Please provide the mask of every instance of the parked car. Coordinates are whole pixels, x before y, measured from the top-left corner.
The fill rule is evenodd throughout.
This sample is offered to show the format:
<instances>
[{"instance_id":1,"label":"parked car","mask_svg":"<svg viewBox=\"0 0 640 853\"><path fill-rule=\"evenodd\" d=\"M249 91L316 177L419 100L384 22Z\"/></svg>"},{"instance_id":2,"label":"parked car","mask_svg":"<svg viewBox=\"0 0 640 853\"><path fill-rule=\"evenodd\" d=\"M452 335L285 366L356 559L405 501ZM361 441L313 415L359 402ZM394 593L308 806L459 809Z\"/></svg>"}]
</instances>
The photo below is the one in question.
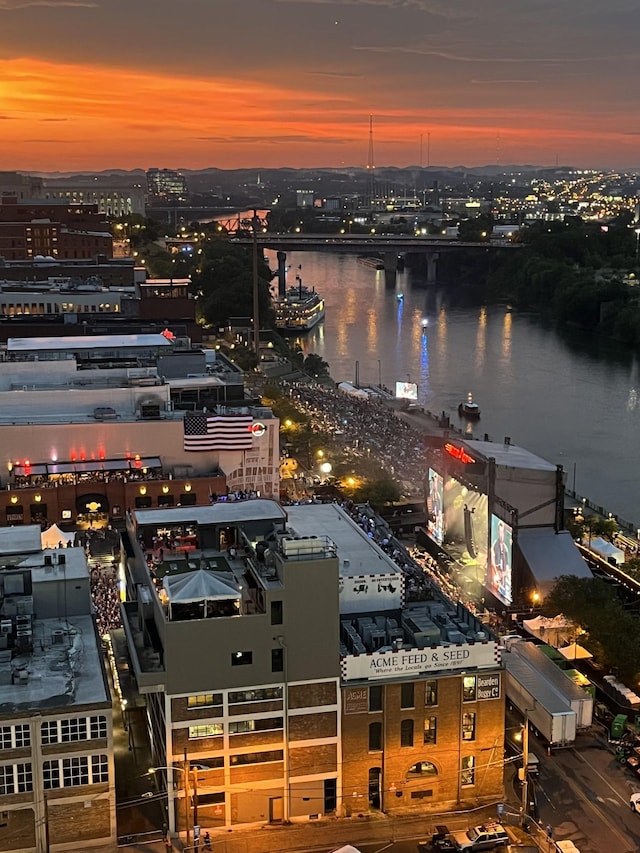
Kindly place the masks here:
<instances>
[{"instance_id":1,"label":"parked car","mask_svg":"<svg viewBox=\"0 0 640 853\"><path fill-rule=\"evenodd\" d=\"M506 846L510 840L509 836L505 829L501 824L495 823L488 823L482 825L476 826L464 831L453 832L452 837L455 845L455 849L459 851L476 851L492 849L497 846Z\"/></svg>"},{"instance_id":2,"label":"parked car","mask_svg":"<svg viewBox=\"0 0 640 853\"><path fill-rule=\"evenodd\" d=\"M437 825L431 839L431 849L437 851L453 851L456 849L448 828L446 825Z\"/></svg>"}]
</instances>

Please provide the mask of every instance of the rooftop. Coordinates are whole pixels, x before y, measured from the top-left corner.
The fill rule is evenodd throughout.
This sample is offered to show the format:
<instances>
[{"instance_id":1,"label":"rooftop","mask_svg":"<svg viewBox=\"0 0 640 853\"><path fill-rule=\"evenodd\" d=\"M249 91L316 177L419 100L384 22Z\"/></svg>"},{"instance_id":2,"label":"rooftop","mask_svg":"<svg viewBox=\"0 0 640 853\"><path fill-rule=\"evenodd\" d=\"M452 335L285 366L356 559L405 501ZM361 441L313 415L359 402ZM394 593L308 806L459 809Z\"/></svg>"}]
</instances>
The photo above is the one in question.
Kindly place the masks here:
<instances>
[{"instance_id":1,"label":"rooftop","mask_svg":"<svg viewBox=\"0 0 640 853\"><path fill-rule=\"evenodd\" d=\"M556 471L556 465L519 446L495 442L468 440L463 443L469 448L470 452L475 452L487 458L494 458L498 466L546 471Z\"/></svg>"},{"instance_id":2,"label":"rooftop","mask_svg":"<svg viewBox=\"0 0 640 853\"><path fill-rule=\"evenodd\" d=\"M378 574L401 574L401 569L362 529L353 523L344 511L336 504L315 504L286 507L289 521L288 527L298 536L307 536L327 534L335 544L340 561L340 574L344 577Z\"/></svg>"},{"instance_id":3,"label":"rooftop","mask_svg":"<svg viewBox=\"0 0 640 853\"><path fill-rule=\"evenodd\" d=\"M210 505L187 507L172 507L143 510L134 510L132 514L137 526L168 524L181 524L192 522L202 525L245 523L256 520L280 522L284 521L287 517L285 510L276 502L268 499L252 499L240 501L219 501Z\"/></svg>"},{"instance_id":4,"label":"rooftop","mask_svg":"<svg viewBox=\"0 0 640 853\"><path fill-rule=\"evenodd\" d=\"M60 708L72 709L87 704L105 703L110 701L103 675L94 622L91 616L73 616L69 621L58 619L33 620L33 651L16 654L10 650L0 651L0 715L23 713L32 714Z\"/></svg>"},{"instance_id":5,"label":"rooftop","mask_svg":"<svg viewBox=\"0 0 640 853\"><path fill-rule=\"evenodd\" d=\"M7 352L24 352L60 350L88 350L104 348L113 349L143 347L173 347L172 342L160 334L140 334L138 335L99 335L48 337L9 338L7 344Z\"/></svg>"}]
</instances>

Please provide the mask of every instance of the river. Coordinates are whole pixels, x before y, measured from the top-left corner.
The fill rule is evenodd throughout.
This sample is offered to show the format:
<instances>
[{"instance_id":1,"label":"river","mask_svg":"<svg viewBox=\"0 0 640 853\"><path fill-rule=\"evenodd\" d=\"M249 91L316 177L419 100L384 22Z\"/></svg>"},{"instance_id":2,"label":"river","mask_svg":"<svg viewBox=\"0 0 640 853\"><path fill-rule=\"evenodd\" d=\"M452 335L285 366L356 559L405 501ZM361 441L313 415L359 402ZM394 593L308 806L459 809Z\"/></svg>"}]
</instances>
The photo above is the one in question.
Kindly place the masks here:
<instances>
[{"instance_id":1,"label":"river","mask_svg":"<svg viewBox=\"0 0 640 853\"><path fill-rule=\"evenodd\" d=\"M640 520L637 495L640 478L640 456L634 451L640 432L640 373L636 356L622 347L609 346L579 332L565 334L545 326L537 317L517 314L504 306L471 307L457 306L452 294L443 289L421 287L410 270L398 273L395 288L385 286L385 273L360 264L354 256L308 252L287 255L292 280L299 263L304 284L320 291L326 302L326 319L302 340L303 351L317 353L328 362L335 381L354 381L358 361L360 384L395 386L396 380L418 383L418 403L433 412L447 411L456 427L467 428L456 412L459 403L471 391L483 414L474 428L474 437L502 441L505 437L566 469L567 485L596 504L635 523ZM269 252L272 269L277 265Z\"/></svg>"}]
</instances>

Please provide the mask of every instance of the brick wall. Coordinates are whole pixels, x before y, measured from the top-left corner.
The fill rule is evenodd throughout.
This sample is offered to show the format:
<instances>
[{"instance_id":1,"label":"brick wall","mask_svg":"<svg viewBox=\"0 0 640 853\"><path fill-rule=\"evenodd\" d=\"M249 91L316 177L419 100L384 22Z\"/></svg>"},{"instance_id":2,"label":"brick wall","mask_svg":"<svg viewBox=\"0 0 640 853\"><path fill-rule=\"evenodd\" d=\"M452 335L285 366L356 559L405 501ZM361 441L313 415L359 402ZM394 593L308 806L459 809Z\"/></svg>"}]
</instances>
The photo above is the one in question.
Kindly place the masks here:
<instances>
[{"instance_id":1,"label":"brick wall","mask_svg":"<svg viewBox=\"0 0 640 853\"><path fill-rule=\"evenodd\" d=\"M0 826L0 850L5 851L28 848L35 846L35 824L34 813L31 808L25 808L23 809L13 810L8 812L8 819L5 826Z\"/></svg>"}]
</instances>

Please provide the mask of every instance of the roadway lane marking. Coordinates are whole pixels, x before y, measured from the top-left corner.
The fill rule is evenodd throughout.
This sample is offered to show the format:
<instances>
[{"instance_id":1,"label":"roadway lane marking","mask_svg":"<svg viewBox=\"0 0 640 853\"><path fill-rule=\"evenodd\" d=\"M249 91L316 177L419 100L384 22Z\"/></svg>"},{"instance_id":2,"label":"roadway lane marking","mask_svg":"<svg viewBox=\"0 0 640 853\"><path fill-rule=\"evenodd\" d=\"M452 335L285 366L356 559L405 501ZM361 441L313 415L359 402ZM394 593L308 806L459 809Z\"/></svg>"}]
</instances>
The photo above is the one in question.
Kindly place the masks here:
<instances>
[{"instance_id":1,"label":"roadway lane marking","mask_svg":"<svg viewBox=\"0 0 640 853\"><path fill-rule=\"evenodd\" d=\"M616 798L617 798L616 803L620 802L624 805L628 805L628 800L622 797L606 777L602 776L602 774L583 758L583 756L575 750L571 750L572 754L578 759L588 766L591 773L593 773L598 776L601 781L605 783L608 788L614 793Z\"/></svg>"}]
</instances>

